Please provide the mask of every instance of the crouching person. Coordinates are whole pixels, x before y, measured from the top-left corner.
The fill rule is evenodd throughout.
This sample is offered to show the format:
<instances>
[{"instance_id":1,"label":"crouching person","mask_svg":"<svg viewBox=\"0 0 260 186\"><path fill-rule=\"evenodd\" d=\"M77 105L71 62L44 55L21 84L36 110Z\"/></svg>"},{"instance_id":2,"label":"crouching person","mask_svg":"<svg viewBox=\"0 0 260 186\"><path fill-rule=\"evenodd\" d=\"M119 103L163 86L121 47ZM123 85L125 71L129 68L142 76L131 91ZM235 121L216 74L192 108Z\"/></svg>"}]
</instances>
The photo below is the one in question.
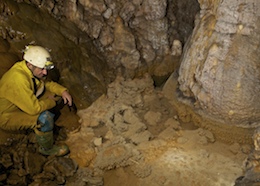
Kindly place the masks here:
<instances>
[{"instance_id":1,"label":"crouching person","mask_svg":"<svg viewBox=\"0 0 260 186\"><path fill-rule=\"evenodd\" d=\"M23 60L14 64L2 77L0 81L0 127L5 130L16 130L33 129L35 132L37 141L39 145L39 152L45 155L52 155L61 156L65 155L70 151L66 145L56 146L54 145L53 136L54 120L55 114L49 111L56 106L57 98L62 99L64 104L72 105L72 98L66 88L55 82L51 81L45 82L44 80L48 72L48 70L54 68L53 64L50 60L50 54L46 49L40 46L27 46L23 56Z\"/></svg>"}]
</instances>

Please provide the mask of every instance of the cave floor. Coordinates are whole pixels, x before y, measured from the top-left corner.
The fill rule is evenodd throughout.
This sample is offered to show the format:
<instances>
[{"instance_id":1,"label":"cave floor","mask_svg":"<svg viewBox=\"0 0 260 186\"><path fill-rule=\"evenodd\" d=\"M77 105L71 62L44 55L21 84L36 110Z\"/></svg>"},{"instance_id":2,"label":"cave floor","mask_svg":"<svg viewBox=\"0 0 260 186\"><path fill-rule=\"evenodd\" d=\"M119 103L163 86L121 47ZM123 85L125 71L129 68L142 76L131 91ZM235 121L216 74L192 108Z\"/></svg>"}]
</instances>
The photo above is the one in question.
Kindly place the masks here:
<instances>
[{"instance_id":1,"label":"cave floor","mask_svg":"<svg viewBox=\"0 0 260 186\"><path fill-rule=\"evenodd\" d=\"M193 123L182 123L182 128L178 132L178 139L172 138L171 133L163 135L164 141L156 137L152 140L152 143L143 144L138 148L145 155L145 162L140 165L138 162L134 162L133 166L117 168L104 172L104 186L112 186L123 185L121 186L144 185L151 186L166 185L171 186L176 185L183 186L181 185L205 186L234 185L237 178L243 175L244 163L248 155L247 156L249 146L241 146L237 143L231 144L227 144L223 142L212 139L206 135L204 130L193 125ZM70 113L66 107L63 111L63 117L59 120L57 124L63 127L65 127L67 132L76 130L80 125L77 121L78 117ZM95 134L98 136L103 133L102 128L97 128ZM137 165L140 176L136 176L133 172ZM158 131L163 131L166 126L159 126ZM142 176L142 174L148 174L148 176Z\"/></svg>"},{"instance_id":2,"label":"cave floor","mask_svg":"<svg viewBox=\"0 0 260 186\"><path fill-rule=\"evenodd\" d=\"M166 125L151 126L146 129L153 134L154 137L137 145L136 149L142 153L143 157L143 161L138 161L130 158L131 164L126 166L120 166L110 169L106 169L103 173L102 184L89 184L96 185L115 186L120 185L124 186L141 185L147 185L151 186L164 185L170 186L174 185L183 186L181 185L205 186L234 185L237 178L243 175L244 163L250 151L250 146L236 143L227 143L217 140L211 132L196 126L191 122L186 123L179 121L180 125L173 130ZM68 108L64 107L62 111L62 115L55 124L61 127L63 132L60 132L57 137L64 140L67 135L78 133L81 126L78 116L70 112ZM101 137L104 133L104 127L95 127L93 138ZM80 144L72 144L67 142L72 150L70 157L73 159L75 153L75 146L80 149ZM73 179L72 175L68 180L66 185L73 185L78 178L74 177L74 181L68 181ZM12 139L4 134L1 137L2 141ZM178 117L177 112L173 106L170 112L176 114L175 120ZM149 104L154 105L158 104L158 100L150 100ZM95 167L90 163L88 168L92 169ZM12 143L8 143L8 148L12 148ZM12 134L12 138L15 139L16 134ZM158 107L158 112L160 111L161 107ZM79 169L82 167L79 162ZM102 143L98 148L102 148ZM76 151L81 151L78 148ZM106 159L105 161L110 161Z\"/></svg>"},{"instance_id":3,"label":"cave floor","mask_svg":"<svg viewBox=\"0 0 260 186\"><path fill-rule=\"evenodd\" d=\"M180 122L180 126L174 126L175 130L171 130L173 127L166 124L159 124L155 126L148 126L147 130L153 134L153 138L146 142L140 143L137 147L144 157L144 161L141 162L133 160L131 166L120 167L105 171L103 177L105 186L110 186L123 185L121 186L144 185L154 186L161 185L166 185L170 186L177 185L179 186L184 185L213 186L226 185L234 185L237 178L243 175L244 163L251 149L250 145L244 144L240 144L235 142L229 143L216 139L212 133L202 128L195 126L193 122L182 122L178 119L178 113L175 106L171 108L167 105L153 106L153 113L160 112L166 107L172 111L168 111L173 115L165 115L171 118L174 114L176 119ZM174 92L175 86L165 86L165 90L158 90L158 94L163 94L169 92ZM94 132L96 137L104 135L104 127L95 127ZM157 99L149 101L149 105L159 105ZM139 112L140 113L144 115L146 113ZM167 121L166 117L163 121ZM107 161L105 157L103 161Z\"/></svg>"}]
</instances>

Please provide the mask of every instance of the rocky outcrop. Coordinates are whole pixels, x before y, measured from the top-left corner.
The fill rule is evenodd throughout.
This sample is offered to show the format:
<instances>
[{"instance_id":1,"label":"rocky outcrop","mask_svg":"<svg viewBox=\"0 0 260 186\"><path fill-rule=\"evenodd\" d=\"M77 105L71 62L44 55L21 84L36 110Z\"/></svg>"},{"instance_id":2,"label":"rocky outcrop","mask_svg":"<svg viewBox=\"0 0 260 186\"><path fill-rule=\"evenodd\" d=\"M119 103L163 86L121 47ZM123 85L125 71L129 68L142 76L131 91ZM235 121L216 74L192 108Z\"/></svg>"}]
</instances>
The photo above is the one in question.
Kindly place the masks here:
<instances>
[{"instance_id":1,"label":"rocky outcrop","mask_svg":"<svg viewBox=\"0 0 260 186\"><path fill-rule=\"evenodd\" d=\"M254 0L246 1L233 1L226 0L222 1L199 1L201 9L200 13L196 19L196 25L190 40L186 43L179 71L179 88L184 97L184 102L188 101L193 107L200 110L205 114L210 117L230 125L235 125L243 127L254 127L259 125L260 115L259 97L260 95L259 76L259 42L260 36L259 11L260 5L258 1Z\"/></svg>"}]
</instances>

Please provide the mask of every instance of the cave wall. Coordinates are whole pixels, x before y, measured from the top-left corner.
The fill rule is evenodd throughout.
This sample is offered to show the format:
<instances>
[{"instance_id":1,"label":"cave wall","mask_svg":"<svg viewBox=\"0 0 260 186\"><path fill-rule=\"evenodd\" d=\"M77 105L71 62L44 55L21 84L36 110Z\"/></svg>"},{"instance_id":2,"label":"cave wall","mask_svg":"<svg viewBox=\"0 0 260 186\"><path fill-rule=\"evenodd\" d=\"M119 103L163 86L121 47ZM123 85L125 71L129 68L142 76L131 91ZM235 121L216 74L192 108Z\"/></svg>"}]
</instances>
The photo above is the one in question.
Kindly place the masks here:
<instances>
[{"instance_id":1,"label":"cave wall","mask_svg":"<svg viewBox=\"0 0 260 186\"><path fill-rule=\"evenodd\" d=\"M182 51L182 47L191 33L194 25L193 21L195 16L199 9L198 1L194 0L187 0L183 1L177 0L118 0L114 1L110 0L70 0L66 1L58 0L16 0L16 2L26 2L47 10L54 17L59 20L65 19L73 22L79 28L90 37L101 55L105 56L106 62L111 68L115 69L115 74L120 73L127 77L133 77L148 72L152 75L159 76L169 75L176 67Z\"/></svg>"},{"instance_id":2,"label":"cave wall","mask_svg":"<svg viewBox=\"0 0 260 186\"><path fill-rule=\"evenodd\" d=\"M259 1L253 0L246 1L228 0L217 1L205 0L207 1L199 0L201 10L195 21L195 27L191 37L185 46L184 53L182 57L178 80L180 90L183 95L183 101L189 104L194 108L212 118L223 122L230 125L235 125L243 127L255 127L259 125L260 113L260 106L259 101L260 93L259 54L260 50L259 46L260 38L259 11L260 5Z\"/></svg>"}]
</instances>

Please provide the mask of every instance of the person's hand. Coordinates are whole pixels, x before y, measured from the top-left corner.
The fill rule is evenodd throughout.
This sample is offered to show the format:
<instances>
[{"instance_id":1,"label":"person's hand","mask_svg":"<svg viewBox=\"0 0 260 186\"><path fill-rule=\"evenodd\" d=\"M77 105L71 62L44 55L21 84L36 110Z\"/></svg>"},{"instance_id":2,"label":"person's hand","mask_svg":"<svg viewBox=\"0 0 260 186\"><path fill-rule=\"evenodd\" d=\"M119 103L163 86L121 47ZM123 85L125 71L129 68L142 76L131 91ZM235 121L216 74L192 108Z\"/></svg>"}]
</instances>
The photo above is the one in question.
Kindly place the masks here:
<instances>
[{"instance_id":1,"label":"person's hand","mask_svg":"<svg viewBox=\"0 0 260 186\"><path fill-rule=\"evenodd\" d=\"M64 104L69 104L67 105L72 106L72 98L70 94L69 95L68 91L63 91L61 97L62 95L62 98L64 102Z\"/></svg>"}]
</instances>

